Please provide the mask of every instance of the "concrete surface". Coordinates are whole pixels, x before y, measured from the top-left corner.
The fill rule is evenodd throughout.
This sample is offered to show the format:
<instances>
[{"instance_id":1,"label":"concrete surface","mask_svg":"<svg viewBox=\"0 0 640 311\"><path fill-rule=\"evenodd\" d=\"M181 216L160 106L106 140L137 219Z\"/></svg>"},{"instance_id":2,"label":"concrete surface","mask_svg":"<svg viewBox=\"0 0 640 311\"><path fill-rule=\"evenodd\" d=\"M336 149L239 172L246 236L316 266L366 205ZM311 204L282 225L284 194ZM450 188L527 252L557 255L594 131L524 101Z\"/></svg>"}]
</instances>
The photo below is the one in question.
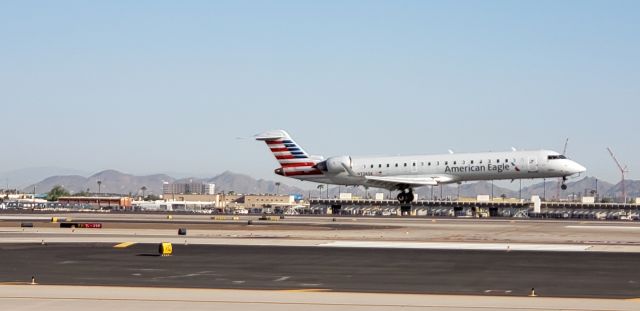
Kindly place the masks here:
<instances>
[{"instance_id":1,"label":"concrete surface","mask_svg":"<svg viewBox=\"0 0 640 311\"><path fill-rule=\"evenodd\" d=\"M640 301L636 299L625 300L615 299L579 299L532 297L512 297L445 295L428 295L345 293L302 291L213 290L208 289L155 288L125 287L15 285L0 285L0 310L48 310L52 311L81 310L118 310L122 311L135 310L247 310L270 311L293 310L328 311L339 310L428 310L516 310L520 311L543 310L594 310L629 311L640 309Z\"/></svg>"}]
</instances>

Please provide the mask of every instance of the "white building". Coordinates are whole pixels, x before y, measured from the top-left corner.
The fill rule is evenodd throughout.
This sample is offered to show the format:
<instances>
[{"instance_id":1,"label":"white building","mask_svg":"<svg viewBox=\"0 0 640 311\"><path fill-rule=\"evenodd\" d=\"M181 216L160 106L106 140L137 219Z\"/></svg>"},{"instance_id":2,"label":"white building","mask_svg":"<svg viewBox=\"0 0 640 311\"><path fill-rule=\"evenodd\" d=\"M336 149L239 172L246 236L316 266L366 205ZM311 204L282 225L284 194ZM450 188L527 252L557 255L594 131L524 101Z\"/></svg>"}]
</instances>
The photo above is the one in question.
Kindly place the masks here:
<instances>
[{"instance_id":1,"label":"white building","mask_svg":"<svg viewBox=\"0 0 640 311\"><path fill-rule=\"evenodd\" d=\"M215 194L215 184L205 184L204 190L204 194L213 195Z\"/></svg>"},{"instance_id":2,"label":"white building","mask_svg":"<svg viewBox=\"0 0 640 311\"><path fill-rule=\"evenodd\" d=\"M134 208L145 211L180 211L203 212L210 212L215 206L215 204L211 202L195 201L170 201L158 200L156 201L134 201L132 204Z\"/></svg>"},{"instance_id":3,"label":"white building","mask_svg":"<svg viewBox=\"0 0 640 311\"><path fill-rule=\"evenodd\" d=\"M210 195L215 194L215 184L207 184L199 182L177 183L173 183L163 182L163 196L178 194L191 194L204 195L208 194Z\"/></svg>"}]
</instances>

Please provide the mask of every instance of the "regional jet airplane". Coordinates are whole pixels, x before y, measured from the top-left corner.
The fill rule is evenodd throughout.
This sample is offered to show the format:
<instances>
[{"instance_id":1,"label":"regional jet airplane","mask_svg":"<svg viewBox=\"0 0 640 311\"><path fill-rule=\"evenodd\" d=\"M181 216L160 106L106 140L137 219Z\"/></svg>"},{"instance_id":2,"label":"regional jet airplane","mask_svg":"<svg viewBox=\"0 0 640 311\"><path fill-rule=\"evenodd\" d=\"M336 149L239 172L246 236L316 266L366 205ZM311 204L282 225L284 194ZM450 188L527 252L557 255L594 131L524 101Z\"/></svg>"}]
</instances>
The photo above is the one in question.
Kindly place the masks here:
<instances>
[{"instance_id":1,"label":"regional jet airplane","mask_svg":"<svg viewBox=\"0 0 640 311\"><path fill-rule=\"evenodd\" d=\"M548 150L471 153L454 153L435 155L393 156L380 157L338 156L326 158L309 155L284 130L273 130L255 136L256 140L265 142L281 166L275 170L276 174L300 180L340 185L357 185L382 188L401 191L396 198L402 203L409 203L414 200L413 189L417 187L428 186L467 181L542 178L561 177L563 180L561 188L565 190L567 177L587 171L585 167L557 152Z\"/></svg>"}]
</instances>

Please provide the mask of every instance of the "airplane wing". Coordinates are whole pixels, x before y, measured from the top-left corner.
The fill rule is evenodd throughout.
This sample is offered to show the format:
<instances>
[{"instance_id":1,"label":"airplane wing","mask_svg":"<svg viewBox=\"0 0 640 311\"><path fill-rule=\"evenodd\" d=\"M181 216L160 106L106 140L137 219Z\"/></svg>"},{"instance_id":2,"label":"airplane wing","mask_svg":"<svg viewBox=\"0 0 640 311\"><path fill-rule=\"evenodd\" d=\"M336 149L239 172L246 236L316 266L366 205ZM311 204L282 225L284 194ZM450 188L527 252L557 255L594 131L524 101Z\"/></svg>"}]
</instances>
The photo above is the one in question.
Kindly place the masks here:
<instances>
[{"instance_id":1,"label":"airplane wing","mask_svg":"<svg viewBox=\"0 0 640 311\"><path fill-rule=\"evenodd\" d=\"M412 187L417 187L433 185L437 185L443 183L453 182L454 180L453 176L443 175L409 175L405 176L394 176L390 177L376 176L365 176L367 183L374 187L390 189L397 189L399 185L406 185Z\"/></svg>"}]
</instances>

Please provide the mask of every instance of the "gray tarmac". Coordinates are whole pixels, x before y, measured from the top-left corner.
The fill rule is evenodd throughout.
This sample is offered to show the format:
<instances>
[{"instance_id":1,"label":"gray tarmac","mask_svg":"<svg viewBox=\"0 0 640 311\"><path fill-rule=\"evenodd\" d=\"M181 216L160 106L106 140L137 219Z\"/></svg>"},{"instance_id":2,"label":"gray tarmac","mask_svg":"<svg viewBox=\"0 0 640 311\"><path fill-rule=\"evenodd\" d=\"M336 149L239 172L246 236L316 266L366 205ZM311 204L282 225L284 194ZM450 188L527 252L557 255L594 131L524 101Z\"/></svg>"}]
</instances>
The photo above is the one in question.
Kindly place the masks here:
<instances>
[{"instance_id":1,"label":"gray tarmac","mask_svg":"<svg viewBox=\"0 0 640 311\"><path fill-rule=\"evenodd\" d=\"M210 245L174 245L174 256L158 257L156 244L136 244L126 248L114 248L113 244L91 243L51 243L46 245L34 244L0 244L0 282L7 284L27 282L34 276L40 285L98 285L183 288L286 290L316 290L338 292L445 294L525 297L533 287L540 296L549 297L632 298L640 297L640 254L607 252L559 252L405 249L302 247Z\"/></svg>"}]
</instances>

